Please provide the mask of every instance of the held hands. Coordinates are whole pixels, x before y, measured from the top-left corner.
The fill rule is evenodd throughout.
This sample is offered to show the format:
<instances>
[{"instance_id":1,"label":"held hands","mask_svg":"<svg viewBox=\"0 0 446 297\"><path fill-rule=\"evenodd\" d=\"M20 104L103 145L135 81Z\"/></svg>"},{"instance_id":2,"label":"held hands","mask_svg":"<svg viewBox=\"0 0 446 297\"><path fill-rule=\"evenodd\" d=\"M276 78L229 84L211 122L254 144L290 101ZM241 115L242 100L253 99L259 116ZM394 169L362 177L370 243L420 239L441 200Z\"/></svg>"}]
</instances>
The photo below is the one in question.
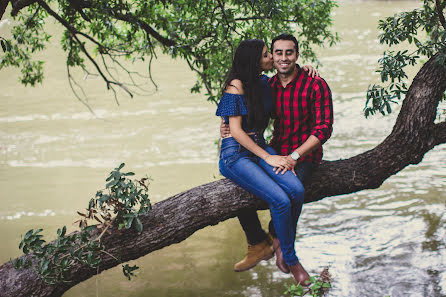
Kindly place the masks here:
<instances>
[{"instance_id":1,"label":"held hands","mask_svg":"<svg viewBox=\"0 0 446 297\"><path fill-rule=\"evenodd\" d=\"M287 157L283 156L275 155L269 155L263 159L268 164L274 167L273 171L274 170L277 175L280 171L283 175L287 170L292 170L294 173L294 168L289 166L289 162L287 161Z\"/></svg>"},{"instance_id":2,"label":"held hands","mask_svg":"<svg viewBox=\"0 0 446 297\"><path fill-rule=\"evenodd\" d=\"M220 134L221 138L224 138L230 136L230 129L228 124L225 124L224 119L222 119L220 127Z\"/></svg>"}]
</instances>

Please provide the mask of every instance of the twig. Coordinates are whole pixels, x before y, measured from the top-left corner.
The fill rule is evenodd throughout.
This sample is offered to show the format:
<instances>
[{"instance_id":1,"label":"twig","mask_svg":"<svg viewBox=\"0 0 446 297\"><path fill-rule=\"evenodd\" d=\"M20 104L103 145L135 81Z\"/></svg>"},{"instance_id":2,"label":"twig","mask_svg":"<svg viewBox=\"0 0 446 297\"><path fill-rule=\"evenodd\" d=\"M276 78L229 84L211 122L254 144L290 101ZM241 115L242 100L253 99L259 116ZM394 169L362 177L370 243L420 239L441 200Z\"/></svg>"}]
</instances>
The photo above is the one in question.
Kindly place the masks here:
<instances>
[{"instance_id":1,"label":"twig","mask_svg":"<svg viewBox=\"0 0 446 297\"><path fill-rule=\"evenodd\" d=\"M87 97L83 89L76 81L72 76L70 72L70 69L68 63L66 64L67 68L67 73L69 85L77 99L85 106L86 106L89 111L96 116L96 115L92 109L88 104L88 103L83 100L82 99L77 93L74 88L72 84L73 81L75 83L77 87L79 87L85 98Z\"/></svg>"},{"instance_id":2,"label":"twig","mask_svg":"<svg viewBox=\"0 0 446 297\"><path fill-rule=\"evenodd\" d=\"M436 8L439 18L440 22L442 25L445 30L446 28L446 23L445 18L442 11L442 5L440 4L440 0L436 0L435 2L436 4Z\"/></svg>"}]
</instances>

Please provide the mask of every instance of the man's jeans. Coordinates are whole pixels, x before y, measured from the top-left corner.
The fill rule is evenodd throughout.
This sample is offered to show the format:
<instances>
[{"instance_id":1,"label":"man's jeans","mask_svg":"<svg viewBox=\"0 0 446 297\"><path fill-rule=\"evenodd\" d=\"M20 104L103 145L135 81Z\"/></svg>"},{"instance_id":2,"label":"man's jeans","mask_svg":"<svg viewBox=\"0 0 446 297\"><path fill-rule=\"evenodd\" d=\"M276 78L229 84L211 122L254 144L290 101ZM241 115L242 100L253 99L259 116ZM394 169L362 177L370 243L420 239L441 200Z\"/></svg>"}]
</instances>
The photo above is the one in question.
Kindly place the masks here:
<instances>
[{"instance_id":1,"label":"man's jeans","mask_svg":"<svg viewBox=\"0 0 446 297\"><path fill-rule=\"evenodd\" d=\"M256 196L267 202L269 206L272 219L281 247L286 265L294 265L298 263L298 259L295 252L294 246L296 234L296 224L302 208L304 196L304 189L302 183L289 170L284 174L276 174L271 166L261 159L247 150L231 137L222 139L219 167L222 174ZM272 148L266 145L262 136L254 136L250 135L253 140L270 154L277 154Z\"/></svg>"}]
</instances>

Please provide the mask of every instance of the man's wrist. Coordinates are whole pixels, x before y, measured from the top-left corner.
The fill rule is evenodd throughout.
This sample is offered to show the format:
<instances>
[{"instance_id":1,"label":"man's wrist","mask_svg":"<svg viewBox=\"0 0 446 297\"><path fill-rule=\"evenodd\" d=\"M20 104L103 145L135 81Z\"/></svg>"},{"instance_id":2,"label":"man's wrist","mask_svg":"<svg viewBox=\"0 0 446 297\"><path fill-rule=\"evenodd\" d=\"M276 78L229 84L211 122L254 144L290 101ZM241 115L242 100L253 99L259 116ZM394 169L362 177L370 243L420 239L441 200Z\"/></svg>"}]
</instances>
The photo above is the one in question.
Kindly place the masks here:
<instances>
[{"instance_id":1,"label":"man's wrist","mask_svg":"<svg viewBox=\"0 0 446 297\"><path fill-rule=\"evenodd\" d=\"M296 151L295 151L291 153L290 156L294 161L296 161L300 158L300 154Z\"/></svg>"}]
</instances>

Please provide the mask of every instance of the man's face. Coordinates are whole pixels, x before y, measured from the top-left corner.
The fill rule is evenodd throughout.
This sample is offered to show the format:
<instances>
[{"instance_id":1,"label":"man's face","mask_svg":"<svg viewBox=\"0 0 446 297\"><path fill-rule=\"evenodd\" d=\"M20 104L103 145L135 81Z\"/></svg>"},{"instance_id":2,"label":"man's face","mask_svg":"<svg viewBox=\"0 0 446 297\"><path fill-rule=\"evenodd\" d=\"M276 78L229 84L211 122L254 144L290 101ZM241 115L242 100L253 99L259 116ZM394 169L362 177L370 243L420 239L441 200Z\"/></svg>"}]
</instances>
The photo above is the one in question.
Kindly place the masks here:
<instances>
[{"instance_id":1,"label":"man's face","mask_svg":"<svg viewBox=\"0 0 446 297\"><path fill-rule=\"evenodd\" d=\"M273 62L276 69L279 74L288 75L294 72L296 62L298 58L299 53L296 51L294 42L289 40L277 40L273 45Z\"/></svg>"}]
</instances>

